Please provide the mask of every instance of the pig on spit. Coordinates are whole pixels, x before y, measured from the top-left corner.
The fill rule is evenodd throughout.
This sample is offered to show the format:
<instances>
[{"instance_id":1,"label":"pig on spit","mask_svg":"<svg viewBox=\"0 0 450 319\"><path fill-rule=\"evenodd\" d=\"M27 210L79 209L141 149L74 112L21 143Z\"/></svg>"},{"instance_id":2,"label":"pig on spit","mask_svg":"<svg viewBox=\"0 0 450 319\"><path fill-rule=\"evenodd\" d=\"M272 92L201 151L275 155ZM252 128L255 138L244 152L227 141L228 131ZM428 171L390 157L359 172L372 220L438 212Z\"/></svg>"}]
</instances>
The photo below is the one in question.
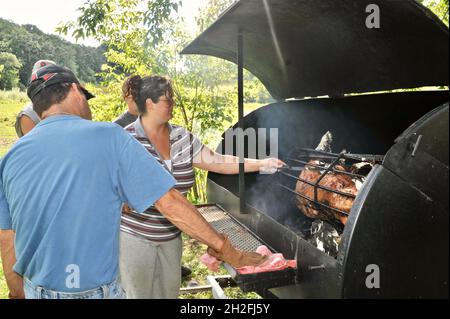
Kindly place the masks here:
<instances>
[{"instance_id":1,"label":"pig on spit","mask_svg":"<svg viewBox=\"0 0 450 319\"><path fill-rule=\"evenodd\" d=\"M347 216L317 204L316 208L313 203L300 196L296 197L297 206L305 215L311 218L325 220L335 220L345 225L347 221ZM357 186L351 176L331 171L325 175L318 185L344 193L356 196L358 191ZM353 204L354 198L342 195L318 188L317 189L317 201L328 206L343 212L350 213ZM319 180L325 169L321 169L309 166L305 166L300 175L299 178L315 184ZM314 186L308 184L298 180L295 191L314 201ZM328 131L323 137L319 145L315 150L327 151L331 151L332 134ZM342 165L336 165L334 170L351 172L352 168L347 168ZM318 166L323 166L320 160L312 160L308 163Z\"/></svg>"}]
</instances>

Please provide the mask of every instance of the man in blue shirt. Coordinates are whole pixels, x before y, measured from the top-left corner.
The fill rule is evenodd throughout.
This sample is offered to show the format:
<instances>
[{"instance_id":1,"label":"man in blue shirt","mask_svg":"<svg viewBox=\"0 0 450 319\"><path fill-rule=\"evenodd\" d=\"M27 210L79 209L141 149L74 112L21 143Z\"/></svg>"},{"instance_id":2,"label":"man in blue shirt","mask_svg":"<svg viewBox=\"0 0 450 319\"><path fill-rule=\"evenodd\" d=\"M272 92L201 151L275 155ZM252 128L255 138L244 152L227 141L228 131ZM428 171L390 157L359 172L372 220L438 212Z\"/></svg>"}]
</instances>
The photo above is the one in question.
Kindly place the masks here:
<instances>
[{"instance_id":1,"label":"man in blue shirt","mask_svg":"<svg viewBox=\"0 0 450 319\"><path fill-rule=\"evenodd\" d=\"M92 122L90 109L87 100L93 97L78 81L71 71L56 65L50 65L37 71L33 76L27 93L32 101L34 109L42 120L31 132L17 142L0 162L0 245L6 278L12 297L41 298L121 298L125 295L117 280L118 268L118 242L121 207L125 202L141 213L153 204L171 221L183 231L209 246L209 253L236 267L259 264L264 261L263 257L254 253L244 253L233 248L226 237L217 233L185 198L173 188L175 181L146 150L143 146L118 126L114 124Z\"/></svg>"}]
</instances>

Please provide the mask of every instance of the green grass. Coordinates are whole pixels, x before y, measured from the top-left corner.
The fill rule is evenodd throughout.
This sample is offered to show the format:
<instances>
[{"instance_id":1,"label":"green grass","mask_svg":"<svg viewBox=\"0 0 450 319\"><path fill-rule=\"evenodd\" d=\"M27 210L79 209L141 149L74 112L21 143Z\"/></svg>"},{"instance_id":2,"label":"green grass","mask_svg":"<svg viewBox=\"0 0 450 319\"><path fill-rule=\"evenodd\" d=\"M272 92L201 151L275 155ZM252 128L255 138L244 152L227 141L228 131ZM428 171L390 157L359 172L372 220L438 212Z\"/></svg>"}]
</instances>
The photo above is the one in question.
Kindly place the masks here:
<instances>
[{"instance_id":1,"label":"green grass","mask_svg":"<svg viewBox=\"0 0 450 319\"><path fill-rule=\"evenodd\" d=\"M4 277L2 264L0 259L0 299L6 299L8 295L8 291L5 278Z\"/></svg>"},{"instance_id":2,"label":"green grass","mask_svg":"<svg viewBox=\"0 0 450 319\"><path fill-rule=\"evenodd\" d=\"M7 151L17 139L14 127L16 115L23 107L28 101L25 93L17 91L0 91L0 157L4 155Z\"/></svg>"}]
</instances>

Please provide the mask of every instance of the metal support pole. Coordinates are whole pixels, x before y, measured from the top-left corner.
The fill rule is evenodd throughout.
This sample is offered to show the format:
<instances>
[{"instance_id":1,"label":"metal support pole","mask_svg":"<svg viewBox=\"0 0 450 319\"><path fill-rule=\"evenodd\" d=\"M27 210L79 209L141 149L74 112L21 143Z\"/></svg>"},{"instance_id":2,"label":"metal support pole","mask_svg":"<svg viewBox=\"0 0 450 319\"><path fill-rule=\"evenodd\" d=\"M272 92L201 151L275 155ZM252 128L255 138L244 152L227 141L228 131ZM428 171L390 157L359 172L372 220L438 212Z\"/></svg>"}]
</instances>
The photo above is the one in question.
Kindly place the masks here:
<instances>
[{"instance_id":1,"label":"metal support pole","mask_svg":"<svg viewBox=\"0 0 450 319\"><path fill-rule=\"evenodd\" d=\"M239 32L238 39L238 105L238 116L239 120L238 124L239 128L238 141L237 140L238 145L237 149L239 158L239 187L240 209L240 213L247 213L246 204L245 179L245 172L244 161L245 155L244 142L244 103L243 68L243 50L244 52L243 36L241 32Z\"/></svg>"}]
</instances>

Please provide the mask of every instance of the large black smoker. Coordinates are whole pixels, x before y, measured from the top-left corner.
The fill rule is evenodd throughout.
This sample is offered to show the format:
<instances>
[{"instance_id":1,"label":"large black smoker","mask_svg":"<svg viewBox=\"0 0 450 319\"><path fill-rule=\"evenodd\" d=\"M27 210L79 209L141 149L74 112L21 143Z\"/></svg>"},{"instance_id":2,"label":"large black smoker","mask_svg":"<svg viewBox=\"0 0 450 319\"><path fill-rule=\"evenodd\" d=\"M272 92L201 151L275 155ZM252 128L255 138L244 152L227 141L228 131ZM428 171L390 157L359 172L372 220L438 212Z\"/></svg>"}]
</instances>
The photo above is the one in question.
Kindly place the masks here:
<instances>
[{"instance_id":1,"label":"large black smoker","mask_svg":"<svg viewBox=\"0 0 450 319\"><path fill-rule=\"evenodd\" d=\"M342 235L337 256L331 256L306 240L311 221L300 213L293 200L295 195L286 189L294 189L296 181L282 174L269 175L243 174L243 167L239 177L208 174L208 198L234 223L244 228L258 241L298 262L297 270L248 276L233 275L244 290L254 290L266 297L289 298L431 298L448 298L449 249L448 172L449 159L448 138L448 90L398 92L392 90L435 86L449 86L449 30L434 14L413 0L394 1L390 0L363 1L357 0L241 0L228 9L216 22L184 49L183 53L209 55L236 62L239 72L239 128L278 128L278 156L282 159L292 158L294 149L314 148L324 133L330 131L334 134L333 151L337 153L344 149L354 154L382 154L382 160L371 171L357 196ZM243 67L258 77L277 101L243 117ZM379 274L379 287L366 284L376 270ZM237 235L231 239L245 249L245 240ZM241 136L238 141L248 150L248 142ZM373 26L375 21L371 13L379 17L379 28ZM219 145L218 151L224 151L223 145Z\"/></svg>"}]
</instances>

